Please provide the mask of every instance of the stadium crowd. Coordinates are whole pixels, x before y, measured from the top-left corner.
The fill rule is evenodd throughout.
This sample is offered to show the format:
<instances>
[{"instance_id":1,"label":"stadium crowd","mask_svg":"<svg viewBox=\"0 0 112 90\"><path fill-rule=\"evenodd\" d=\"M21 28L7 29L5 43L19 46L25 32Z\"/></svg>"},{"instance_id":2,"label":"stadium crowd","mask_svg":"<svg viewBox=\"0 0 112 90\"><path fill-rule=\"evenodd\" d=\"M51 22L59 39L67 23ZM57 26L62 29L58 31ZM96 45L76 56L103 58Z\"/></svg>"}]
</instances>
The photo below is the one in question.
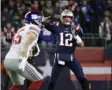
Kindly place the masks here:
<instances>
[{"instance_id":1,"label":"stadium crowd","mask_svg":"<svg viewBox=\"0 0 112 90\"><path fill-rule=\"evenodd\" d=\"M66 8L67 8L73 11L75 17L74 22L76 24L80 24L80 25L82 28L85 35L87 34L91 35L97 35L98 38L102 38L106 40L109 44L112 43L112 0L15 0L1 0L1 6L2 4L1 11L1 23L2 43L2 47L10 47L12 39L16 32L19 27L24 26L25 23L24 16L27 12L32 11L37 12L41 12L41 11L43 7L47 7L52 9L53 17L52 19L54 22L59 21L60 13ZM48 46L52 46L53 36L49 31L45 30L43 31L45 32L41 32L40 37L40 42L43 46L43 48L46 44L46 42Z\"/></svg>"}]
</instances>

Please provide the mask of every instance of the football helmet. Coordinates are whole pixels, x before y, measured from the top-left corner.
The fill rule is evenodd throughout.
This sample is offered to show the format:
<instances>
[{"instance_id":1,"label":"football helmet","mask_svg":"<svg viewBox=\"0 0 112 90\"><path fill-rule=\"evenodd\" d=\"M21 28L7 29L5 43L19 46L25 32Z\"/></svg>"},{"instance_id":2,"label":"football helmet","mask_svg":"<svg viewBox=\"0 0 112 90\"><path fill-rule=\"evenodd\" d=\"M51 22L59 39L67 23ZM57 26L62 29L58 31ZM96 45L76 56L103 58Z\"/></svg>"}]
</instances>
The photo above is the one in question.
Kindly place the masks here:
<instances>
[{"instance_id":1,"label":"football helmet","mask_svg":"<svg viewBox=\"0 0 112 90\"><path fill-rule=\"evenodd\" d=\"M39 24L37 22L41 21L42 19L42 17L40 13L34 12L29 12L25 14L25 17L26 23L31 24L29 23L35 24Z\"/></svg>"},{"instance_id":2,"label":"football helmet","mask_svg":"<svg viewBox=\"0 0 112 90\"><path fill-rule=\"evenodd\" d=\"M74 15L72 11L68 9L66 9L61 13L60 18L60 19L63 24L70 25L72 22L74 18ZM67 21L67 22L64 21L64 17L70 17L71 19L71 21Z\"/></svg>"}]
</instances>

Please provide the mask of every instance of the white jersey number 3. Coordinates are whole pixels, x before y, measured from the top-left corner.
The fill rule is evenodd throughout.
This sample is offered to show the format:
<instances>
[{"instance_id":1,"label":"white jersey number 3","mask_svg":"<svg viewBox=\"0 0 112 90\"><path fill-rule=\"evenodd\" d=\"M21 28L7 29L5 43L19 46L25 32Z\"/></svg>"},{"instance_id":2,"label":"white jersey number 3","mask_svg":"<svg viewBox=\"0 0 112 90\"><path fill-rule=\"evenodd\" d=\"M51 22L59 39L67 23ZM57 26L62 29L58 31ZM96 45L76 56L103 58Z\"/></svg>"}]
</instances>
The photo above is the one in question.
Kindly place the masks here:
<instances>
[{"instance_id":1,"label":"white jersey number 3","mask_svg":"<svg viewBox=\"0 0 112 90\"><path fill-rule=\"evenodd\" d=\"M73 46L73 43L71 42L73 37L72 34L68 33L67 34L61 33L60 34L60 45L63 46L71 46L69 47ZM67 39L64 39L65 38ZM65 40L65 41L64 42L64 40Z\"/></svg>"}]
</instances>

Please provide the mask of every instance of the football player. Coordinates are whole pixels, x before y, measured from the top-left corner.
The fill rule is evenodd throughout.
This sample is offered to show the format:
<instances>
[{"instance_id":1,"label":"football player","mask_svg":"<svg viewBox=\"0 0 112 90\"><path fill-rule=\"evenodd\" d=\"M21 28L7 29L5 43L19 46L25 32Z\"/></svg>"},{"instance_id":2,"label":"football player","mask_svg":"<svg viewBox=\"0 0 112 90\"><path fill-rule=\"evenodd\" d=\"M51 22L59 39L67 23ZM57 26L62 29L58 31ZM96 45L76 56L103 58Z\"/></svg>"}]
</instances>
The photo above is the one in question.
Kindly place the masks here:
<instances>
[{"instance_id":1,"label":"football player","mask_svg":"<svg viewBox=\"0 0 112 90\"><path fill-rule=\"evenodd\" d=\"M48 87L49 90L54 90L55 85L58 77L63 68L66 67L70 68L76 76L80 83L83 90L91 90L89 89L89 85L88 81L85 76L82 68L79 61L77 59L75 55L74 54L76 46L79 45L82 47L84 47L84 43L77 33L75 28L73 26L73 22L74 16L72 11L68 9L66 9L61 13L60 17L60 21L62 22L58 22L54 24L50 24L45 22L43 22L46 29L47 29L53 33L56 37L56 47L55 58L54 56L55 63L54 63L51 75L51 77Z\"/></svg>"},{"instance_id":2,"label":"football player","mask_svg":"<svg viewBox=\"0 0 112 90\"><path fill-rule=\"evenodd\" d=\"M35 69L33 65L29 64L28 61L27 61L30 55L30 53L32 49L32 47L36 45L39 50L38 44L37 43L41 28L41 27L38 26L37 22L41 21L42 20L42 16L39 13L29 12L25 15L26 22L25 26L20 28L15 35L12 41L12 45L11 45L10 49L5 58L4 64L6 69L7 69L8 73L8 74L10 78L13 83L13 86L9 89L12 90L21 90L22 88L23 82L24 84L24 79L27 79L33 82L29 87L28 90L39 90L40 87L43 83L43 78L41 74ZM37 52L37 56L39 53L40 52Z\"/></svg>"}]
</instances>

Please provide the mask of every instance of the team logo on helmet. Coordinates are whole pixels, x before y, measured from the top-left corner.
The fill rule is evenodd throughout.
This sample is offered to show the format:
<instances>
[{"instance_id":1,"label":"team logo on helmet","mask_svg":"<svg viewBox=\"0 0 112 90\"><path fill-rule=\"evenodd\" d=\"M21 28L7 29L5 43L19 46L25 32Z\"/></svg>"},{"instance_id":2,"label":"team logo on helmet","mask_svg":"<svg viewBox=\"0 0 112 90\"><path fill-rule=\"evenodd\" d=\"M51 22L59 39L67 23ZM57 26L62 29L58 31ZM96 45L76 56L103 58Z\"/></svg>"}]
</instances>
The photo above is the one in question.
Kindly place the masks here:
<instances>
[{"instance_id":1,"label":"team logo on helmet","mask_svg":"<svg viewBox=\"0 0 112 90\"><path fill-rule=\"evenodd\" d=\"M29 12L27 13L26 13L25 17L26 23L32 23L36 21L41 21L42 19L42 18L41 14L34 12Z\"/></svg>"}]
</instances>

